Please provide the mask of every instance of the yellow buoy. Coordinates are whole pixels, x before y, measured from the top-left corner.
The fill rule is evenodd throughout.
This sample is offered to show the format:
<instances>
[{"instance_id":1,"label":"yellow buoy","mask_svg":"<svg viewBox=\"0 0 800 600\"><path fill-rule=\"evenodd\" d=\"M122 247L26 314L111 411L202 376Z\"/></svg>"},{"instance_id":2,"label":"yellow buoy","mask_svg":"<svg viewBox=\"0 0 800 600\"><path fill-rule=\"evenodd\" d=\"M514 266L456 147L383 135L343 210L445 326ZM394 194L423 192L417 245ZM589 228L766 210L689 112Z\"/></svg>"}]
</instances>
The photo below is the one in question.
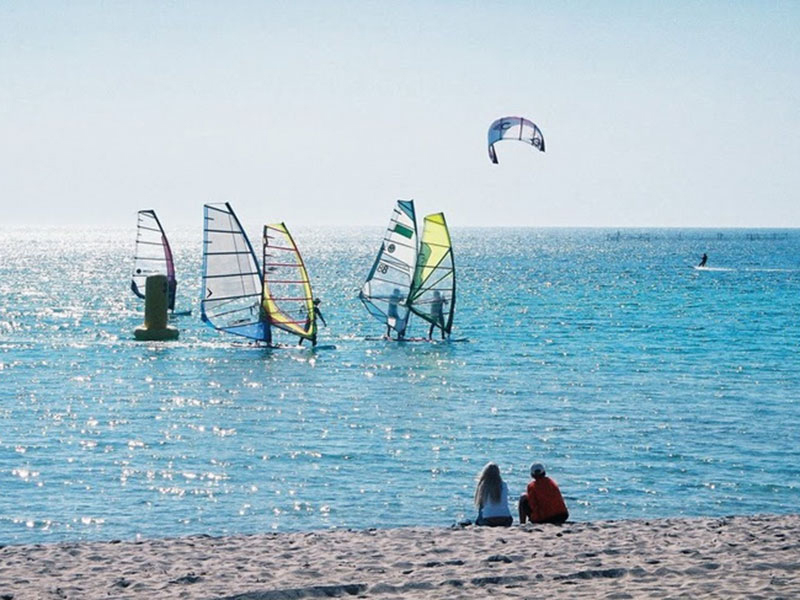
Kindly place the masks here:
<instances>
[{"instance_id":1,"label":"yellow buoy","mask_svg":"<svg viewBox=\"0 0 800 600\"><path fill-rule=\"evenodd\" d=\"M168 286L166 275L160 274L146 277L145 296L145 310L144 325L136 328L134 334L136 339L142 341L162 341L178 339L179 333L178 329L167 324L167 308Z\"/></svg>"}]
</instances>

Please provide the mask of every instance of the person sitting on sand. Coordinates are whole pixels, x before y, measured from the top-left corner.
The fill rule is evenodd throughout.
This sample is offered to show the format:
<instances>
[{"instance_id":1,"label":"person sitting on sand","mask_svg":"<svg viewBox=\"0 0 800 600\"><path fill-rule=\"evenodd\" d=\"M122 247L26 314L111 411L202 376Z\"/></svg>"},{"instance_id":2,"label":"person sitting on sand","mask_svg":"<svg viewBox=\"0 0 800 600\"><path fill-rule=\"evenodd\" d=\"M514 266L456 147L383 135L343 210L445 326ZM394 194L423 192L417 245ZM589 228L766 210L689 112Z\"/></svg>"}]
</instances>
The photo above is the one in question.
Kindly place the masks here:
<instances>
[{"instance_id":1,"label":"person sitting on sand","mask_svg":"<svg viewBox=\"0 0 800 600\"><path fill-rule=\"evenodd\" d=\"M479 512L475 524L481 526L509 526L514 522L508 506L508 489L506 484L502 479L498 465L492 462L488 462L479 475L474 497L474 502Z\"/></svg>"},{"instance_id":2,"label":"person sitting on sand","mask_svg":"<svg viewBox=\"0 0 800 600\"><path fill-rule=\"evenodd\" d=\"M520 523L524 524L528 518L532 523L549 523L560 524L566 521L569 516L567 508L559 488L555 481L546 476L544 466L540 463L534 463L531 467L530 472L533 479L528 485L526 492L519 498L519 515Z\"/></svg>"}]
</instances>

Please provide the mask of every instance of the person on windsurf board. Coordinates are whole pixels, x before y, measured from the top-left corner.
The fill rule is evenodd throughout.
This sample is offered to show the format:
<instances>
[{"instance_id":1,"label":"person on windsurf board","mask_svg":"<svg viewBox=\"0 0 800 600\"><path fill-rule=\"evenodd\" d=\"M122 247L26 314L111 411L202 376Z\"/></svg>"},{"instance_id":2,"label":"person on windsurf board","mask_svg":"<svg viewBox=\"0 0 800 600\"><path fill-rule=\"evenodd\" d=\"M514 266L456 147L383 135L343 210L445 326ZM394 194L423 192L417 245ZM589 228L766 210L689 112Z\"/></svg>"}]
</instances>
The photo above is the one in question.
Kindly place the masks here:
<instances>
[{"instance_id":1,"label":"person on windsurf board","mask_svg":"<svg viewBox=\"0 0 800 600\"><path fill-rule=\"evenodd\" d=\"M431 315L432 319L427 339L432 340L433 331L435 327L439 327L441 331L441 338L443 341L446 337L445 330L445 322L443 310L445 304L447 304L447 300L442 296L438 290L434 290L431 302Z\"/></svg>"},{"instance_id":2,"label":"person on windsurf board","mask_svg":"<svg viewBox=\"0 0 800 600\"><path fill-rule=\"evenodd\" d=\"M399 288L395 288L388 300L387 317L387 325L386 338L391 340L391 331L394 326L397 332L397 339L402 340L405 335L405 331L406 323L404 319L400 319L398 311L398 305L404 300L400 291Z\"/></svg>"},{"instance_id":3,"label":"person on windsurf board","mask_svg":"<svg viewBox=\"0 0 800 600\"><path fill-rule=\"evenodd\" d=\"M318 297L313 300L313 316L320 319L322 322L323 326L327 327L327 324L319 308L321 301ZM312 315L308 314L304 327L307 331L312 321ZM316 333L315 333L312 339L312 346L316 346L317 342ZM300 338L298 342L298 346L301 346L303 344L304 338Z\"/></svg>"}]
</instances>

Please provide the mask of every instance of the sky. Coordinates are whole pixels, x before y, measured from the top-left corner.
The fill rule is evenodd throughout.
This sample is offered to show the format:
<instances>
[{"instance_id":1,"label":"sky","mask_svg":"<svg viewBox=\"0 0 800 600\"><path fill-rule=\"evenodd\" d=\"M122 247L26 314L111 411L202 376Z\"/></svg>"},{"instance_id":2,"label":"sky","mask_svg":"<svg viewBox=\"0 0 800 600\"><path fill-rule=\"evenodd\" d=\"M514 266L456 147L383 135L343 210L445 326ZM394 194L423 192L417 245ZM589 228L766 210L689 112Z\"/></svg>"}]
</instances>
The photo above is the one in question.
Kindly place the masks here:
<instances>
[{"instance_id":1,"label":"sky","mask_svg":"<svg viewBox=\"0 0 800 600\"><path fill-rule=\"evenodd\" d=\"M384 225L396 199L415 198L418 215L444 211L451 226L730 227L800 227L800 2L511 1L195 1L0 1L0 199L4 224L133 226L137 209L155 208L165 226L201 227L203 203L229 201L247 223L284 221L291 226ZM511 140L498 143L499 165L490 164L486 147L487 129L494 119L511 115L526 116L543 130L547 152Z\"/></svg>"}]
</instances>

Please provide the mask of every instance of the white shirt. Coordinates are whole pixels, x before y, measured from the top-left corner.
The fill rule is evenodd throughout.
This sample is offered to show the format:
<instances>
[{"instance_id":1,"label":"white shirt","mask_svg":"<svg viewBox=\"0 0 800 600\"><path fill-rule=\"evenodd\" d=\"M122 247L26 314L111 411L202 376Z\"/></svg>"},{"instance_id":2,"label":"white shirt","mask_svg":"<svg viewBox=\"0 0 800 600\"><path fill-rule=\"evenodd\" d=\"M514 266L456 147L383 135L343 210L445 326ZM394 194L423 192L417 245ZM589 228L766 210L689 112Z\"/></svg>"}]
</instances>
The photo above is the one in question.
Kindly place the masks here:
<instances>
[{"instance_id":1,"label":"white shirt","mask_svg":"<svg viewBox=\"0 0 800 600\"><path fill-rule=\"evenodd\" d=\"M488 497L482 508L482 515L484 518L499 517L510 517L511 515L508 505L508 489L506 483L502 482L501 495L499 502L493 502L491 496Z\"/></svg>"}]
</instances>

